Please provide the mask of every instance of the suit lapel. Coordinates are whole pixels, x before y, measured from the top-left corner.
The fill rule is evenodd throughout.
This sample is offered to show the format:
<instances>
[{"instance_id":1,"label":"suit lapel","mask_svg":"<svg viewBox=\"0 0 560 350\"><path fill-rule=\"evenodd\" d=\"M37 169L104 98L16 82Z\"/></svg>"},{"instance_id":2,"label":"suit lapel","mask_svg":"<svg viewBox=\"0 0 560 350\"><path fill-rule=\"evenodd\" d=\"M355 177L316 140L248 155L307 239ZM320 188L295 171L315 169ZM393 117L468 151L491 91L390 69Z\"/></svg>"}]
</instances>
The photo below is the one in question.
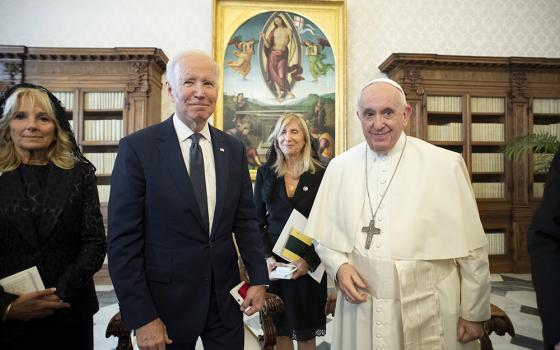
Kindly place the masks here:
<instances>
[{"instance_id":1,"label":"suit lapel","mask_svg":"<svg viewBox=\"0 0 560 350\"><path fill-rule=\"evenodd\" d=\"M66 203L73 182L71 179L73 172L72 170L66 170L59 168L53 164L49 163L48 177L44 195L43 206L44 204L43 214L41 215L38 236L40 242L45 242L52 231L62 212Z\"/></svg>"},{"instance_id":2,"label":"suit lapel","mask_svg":"<svg viewBox=\"0 0 560 350\"><path fill-rule=\"evenodd\" d=\"M173 179L181 197L185 199L193 214L204 230L208 231L208 225L203 223L200 210L195 198L192 184L182 156L181 150L173 124L172 116L162 123L161 133L157 136L158 142L158 147L163 160L167 167Z\"/></svg>"},{"instance_id":3,"label":"suit lapel","mask_svg":"<svg viewBox=\"0 0 560 350\"><path fill-rule=\"evenodd\" d=\"M12 221L13 225L24 239L34 248L39 249L40 247L39 241L33 223L33 219L28 210L23 209L27 207L26 202L27 202L21 178L17 170L13 170L3 174L0 177L0 197L4 203L0 203L6 219Z\"/></svg>"},{"instance_id":4,"label":"suit lapel","mask_svg":"<svg viewBox=\"0 0 560 350\"><path fill-rule=\"evenodd\" d=\"M221 214L223 209L227 187L227 183L229 175L229 171L228 162L229 156L226 152L230 151L225 147L224 137L212 127L210 127L215 166L216 188L216 203L214 213L212 228L212 237L218 226L218 224L221 218Z\"/></svg>"}]
</instances>

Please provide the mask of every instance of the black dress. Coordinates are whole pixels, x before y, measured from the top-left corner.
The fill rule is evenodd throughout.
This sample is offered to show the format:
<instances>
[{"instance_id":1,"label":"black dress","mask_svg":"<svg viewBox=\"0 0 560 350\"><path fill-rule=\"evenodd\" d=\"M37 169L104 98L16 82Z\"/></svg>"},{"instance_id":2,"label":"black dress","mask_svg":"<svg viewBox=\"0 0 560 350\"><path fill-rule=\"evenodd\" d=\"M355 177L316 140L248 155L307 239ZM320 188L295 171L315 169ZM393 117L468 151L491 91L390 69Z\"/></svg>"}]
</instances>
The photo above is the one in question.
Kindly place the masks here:
<instances>
[{"instance_id":1,"label":"black dress","mask_svg":"<svg viewBox=\"0 0 560 350\"><path fill-rule=\"evenodd\" d=\"M297 210L306 217L308 217L325 170L319 169L313 174L307 172L301 176L293 198L287 196L283 177L278 178L276 173L269 168L268 164L258 169L255 187L255 201L265 249L266 257L273 256L279 262L288 262L272 253L272 249L293 209ZM279 295L284 303L284 313L273 317L278 336L286 336L298 341L304 341L312 339L317 336L323 336L326 332L325 306L327 294L326 273L320 284L307 274L295 280L281 280L271 281L270 292ZM309 264L312 271L320 264L320 259L312 246L303 257Z\"/></svg>"},{"instance_id":2,"label":"black dress","mask_svg":"<svg viewBox=\"0 0 560 350\"><path fill-rule=\"evenodd\" d=\"M85 163L79 163L73 168L66 171L51 164L43 166L33 165L20 165L18 169L0 174L0 264L0 279L36 265L46 288L57 287L56 295L70 304L71 308L56 310L52 315L27 321L8 319L0 323L0 350L49 348L66 349L93 349L93 314L99 309L92 276L101 267L105 254L105 236L93 168ZM17 296L7 293L0 287L0 313L4 313L7 307Z\"/></svg>"}]
</instances>

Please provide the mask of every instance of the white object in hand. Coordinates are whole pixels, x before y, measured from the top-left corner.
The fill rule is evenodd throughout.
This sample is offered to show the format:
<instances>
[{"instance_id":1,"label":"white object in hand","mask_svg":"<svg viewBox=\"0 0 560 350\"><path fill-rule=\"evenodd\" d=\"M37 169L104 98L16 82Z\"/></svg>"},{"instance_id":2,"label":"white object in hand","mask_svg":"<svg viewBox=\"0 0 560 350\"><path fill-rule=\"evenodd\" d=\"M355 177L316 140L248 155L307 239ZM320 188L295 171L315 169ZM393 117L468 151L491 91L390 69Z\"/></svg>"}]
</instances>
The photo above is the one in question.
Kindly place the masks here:
<instances>
[{"instance_id":1,"label":"white object in hand","mask_svg":"<svg viewBox=\"0 0 560 350\"><path fill-rule=\"evenodd\" d=\"M293 271L294 273L297 269L296 265L291 264L278 264L278 265L270 274L270 278L281 279L291 279L292 277Z\"/></svg>"},{"instance_id":2,"label":"white object in hand","mask_svg":"<svg viewBox=\"0 0 560 350\"><path fill-rule=\"evenodd\" d=\"M4 292L10 293L16 295L20 295L28 293L38 291L46 289L45 288L36 266L27 269L19 272L15 274L11 275L0 280L0 285L4 290Z\"/></svg>"}]
</instances>

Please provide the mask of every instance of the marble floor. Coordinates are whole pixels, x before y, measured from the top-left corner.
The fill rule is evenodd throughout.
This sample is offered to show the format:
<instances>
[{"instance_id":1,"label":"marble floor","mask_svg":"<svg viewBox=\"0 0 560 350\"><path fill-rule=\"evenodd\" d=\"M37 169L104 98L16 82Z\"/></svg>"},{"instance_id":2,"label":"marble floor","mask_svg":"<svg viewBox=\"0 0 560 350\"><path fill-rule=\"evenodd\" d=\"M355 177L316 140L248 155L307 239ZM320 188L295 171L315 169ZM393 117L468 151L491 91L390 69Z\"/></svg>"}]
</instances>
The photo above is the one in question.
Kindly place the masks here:
<instances>
[{"instance_id":1,"label":"marble floor","mask_svg":"<svg viewBox=\"0 0 560 350\"><path fill-rule=\"evenodd\" d=\"M507 313L515 327L516 334L513 338L508 335L503 336L491 335L494 350L542 349L541 323L538 314L535 295L532 286L530 274L493 274L492 279L492 287L491 302L502 309ZM104 278L97 282L96 288L100 303L100 311L94 316L95 350L111 350L115 348L117 343L116 338L105 338L105 330L108 322L118 309L114 292L112 286L108 283L108 279ZM318 350L330 350L329 338L329 332L332 322L328 319L327 330L327 335L318 339ZM251 333L246 330L246 350L259 349L256 341ZM199 345L196 349L203 349Z\"/></svg>"}]
</instances>

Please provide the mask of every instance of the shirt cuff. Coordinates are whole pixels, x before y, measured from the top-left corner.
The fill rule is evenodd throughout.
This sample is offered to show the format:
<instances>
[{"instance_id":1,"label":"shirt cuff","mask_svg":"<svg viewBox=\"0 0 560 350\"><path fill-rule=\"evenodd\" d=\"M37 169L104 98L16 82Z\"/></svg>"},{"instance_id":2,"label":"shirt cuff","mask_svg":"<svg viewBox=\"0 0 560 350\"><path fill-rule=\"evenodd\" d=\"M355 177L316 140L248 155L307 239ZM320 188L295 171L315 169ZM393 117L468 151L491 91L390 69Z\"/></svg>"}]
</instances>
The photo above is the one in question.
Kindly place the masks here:
<instances>
[{"instance_id":1,"label":"shirt cuff","mask_svg":"<svg viewBox=\"0 0 560 350\"><path fill-rule=\"evenodd\" d=\"M334 281L337 285L338 284L338 280L337 278L338 272L341 266L345 264L349 264L349 261L346 256L342 257L342 256L336 258L333 265L334 266L336 267L334 271L335 271L334 277Z\"/></svg>"}]
</instances>

